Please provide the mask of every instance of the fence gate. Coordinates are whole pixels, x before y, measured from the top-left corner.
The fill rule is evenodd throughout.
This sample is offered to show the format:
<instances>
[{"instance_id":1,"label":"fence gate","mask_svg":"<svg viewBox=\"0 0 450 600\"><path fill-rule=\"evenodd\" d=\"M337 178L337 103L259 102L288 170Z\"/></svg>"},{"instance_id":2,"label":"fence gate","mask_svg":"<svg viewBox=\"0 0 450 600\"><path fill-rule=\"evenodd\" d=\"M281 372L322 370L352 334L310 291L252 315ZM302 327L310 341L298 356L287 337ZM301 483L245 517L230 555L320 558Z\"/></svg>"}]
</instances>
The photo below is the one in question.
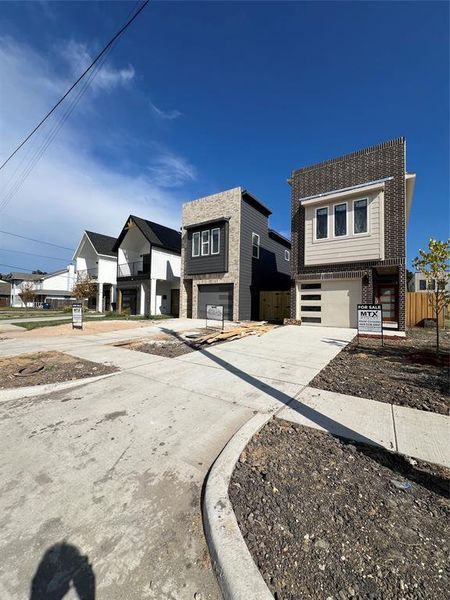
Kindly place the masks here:
<instances>
[{"instance_id":1,"label":"fence gate","mask_svg":"<svg viewBox=\"0 0 450 600\"><path fill-rule=\"evenodd\" d=\"M259 316L260 320L275 321L283 321L284 318L290 318L290 291L260 291L260 297Z\"/></svg>"}]
</instances>

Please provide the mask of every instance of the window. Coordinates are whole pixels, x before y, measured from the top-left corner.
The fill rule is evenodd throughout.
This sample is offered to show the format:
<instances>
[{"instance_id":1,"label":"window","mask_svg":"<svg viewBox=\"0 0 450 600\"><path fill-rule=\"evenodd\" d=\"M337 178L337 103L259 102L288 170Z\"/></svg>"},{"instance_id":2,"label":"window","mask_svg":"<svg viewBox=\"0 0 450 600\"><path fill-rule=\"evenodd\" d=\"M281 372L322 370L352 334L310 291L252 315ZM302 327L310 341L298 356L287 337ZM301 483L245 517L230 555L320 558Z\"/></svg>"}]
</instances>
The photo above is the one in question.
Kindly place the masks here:
<instances>
[{"instance_id":1,"label":"window","mask_svg":"<svg viewBox=\"0 0 450 600\"><path fill-rule=\"evenodd\" d=\"M257 233L252 233L252 257L255 258L259 258L260 242L260 237Z\"/></svg>"},{"instance_id":2,"label":"window","mask_svg":"<svg viewBox=\"0 0 450 600\"><path fill-rule=\"evenodd\" d=\"M303 284L302 282L301 287L301 289L304 290L321 289L321 283L307 283Z\"/></svg>"},{"instance_id":3,"label":"window","mask_svg":"<svg viewBox=\"0 0 450 600\"><path fill-rule=\"evenodd\" d=\"M321 294L301 294L301 300L322 301L321 300Z\"/></svg>"},{"instance_id":4,"label":"window","mask_svg":"<svg viewBox=\"0 0 450 600\"><path fill-rule=\"evenodd\" d=\"M321 306L314 306L306 305L302 305L301 307L301 311L310 312L320 312L321 310Z\"/></svg>"},{"instance_id":5,"label":"window","mask_svg":"<svg viewBox=\"0 0 450 600\"><path fill-rule=\"evenodd\" d=\"M354 201L354 234L367 233L368 229L368 213L367 209L368 207L368 203L367 199L363 199Z\"/></svg>"},{"instance_id":6,"label":"window","mask_svg":"<svg viewBox=\"0 0 450 600\"><path fill-rule=\"evenodd\" d=\"M209 255L210 239L210 230L206 230L201 232L201 252L202 256Z\"/></svg>"},{"instance_id":7,"label":"window","mask_svg":"<svg viewBox=\"0 0 450 600\"><path fill-rule=\"evenodd\" d=\"M427 289L430 291L434 291L436 286L435 280L433 279L432 279L427 282Z\"/></svg>"},{"instance_id":8,"label":"window","mask_svg":"<svg viewBox=\"0 0 450 600\"><path fill-rule=\"evenodd\" d=\"M312 317L302 316L301 319L302 322L307 323L321 323L321 317Z\"/></svg>"},{"instance_id":9,"label":"window","mask_svg":"<svg viewBox=\"0 0 450 600\"><path fill-rule=\"evenodd\" d=\"M334 233L335 237L346 236L347 234L347 203L343 203L334 206Z\"/></svg>"},{"instance_id":10,"label":"window","mask_svg":"<svg viewBox=\"0 0 450 600\"><path fill-rule=\"evenodd\" d=\"M328 207L323 207L325 208L320 208L316 209L316 239L324 239L328 237Z\"/></svg>"},{"instance_id":11,"label":"window","mask_svg":"<svg viewBox=\"0 0 450 600\"><path fill-rule=\"evenodd\" d=\"M426 280L419 280L419 290L422 291L426 291L427 287L427 283Z\"/></svg>"},{"instance_id":12,"label":"window","mask_svg":"<svg viewBox=\"0 0 450 600\"><path fill-rule=\"evenodd\" d=\"M284 257L286 261L290 261L290 251L286 249L284 253Z\"/></svg>"},{"instance_id":13,"label":"window","mask_svg":"<svg viewBox=\"0 0 450 600\"><path fill-rule=\"evenodd\" d=\"M192 256L197 258L200 254L200 232L194 232L192 236Z\"/></svg>"},{"instance_id":14,"label":"window","mask_svg":"<svg viewBox=\"0 0 450 600\"><path fill-rule=\"evenodd\" d=\"M211 230L211 255L215 255L220 253L220 230L219 228L215 228Z\"/></svg>"}]
</instances>

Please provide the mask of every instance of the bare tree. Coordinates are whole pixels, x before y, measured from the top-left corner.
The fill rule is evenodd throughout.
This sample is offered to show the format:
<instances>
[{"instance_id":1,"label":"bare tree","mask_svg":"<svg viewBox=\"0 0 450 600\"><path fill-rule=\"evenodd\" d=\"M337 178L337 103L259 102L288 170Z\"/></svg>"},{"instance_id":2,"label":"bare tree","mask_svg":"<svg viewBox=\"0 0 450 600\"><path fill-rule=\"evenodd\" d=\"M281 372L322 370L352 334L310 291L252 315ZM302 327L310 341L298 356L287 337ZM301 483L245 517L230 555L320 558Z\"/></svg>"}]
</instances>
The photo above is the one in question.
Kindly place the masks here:
<instances>
[{"instance_id":1,"label":"bare tree","mask_svg":"<svg viewBox=\"0 0 450 600\"><path fill-rule=\"evenodd\" d=\"M34 301L36 294L36 290L33 282L29 281L24 281L21 286L21 290L18 294L24 304L26 310L28 307L28 303Z\"/></svg>"},{"instance_id":2,"label":"bare tree","mask_svg":"<svg viewBox=\"0 0 450 600\"><path fill-rule=\"evenodd\" d=\"M85 300L91 297L96 295L97 289L97 285L95 281L87 274L77 274L77 280L72 289L73 295L84 305Z\"/></svg>"},{"instance_id":3,"label":"bare tree","mask_svg":"<svg viewBox=\"0 0 450 600\"><path fill-rule=\"evenodd\" d=\"M448 290L448 286L450 279L449 267L450 255L450 240L442 241L431 239L430 238L427 251L419 250L419 256L414 259L413 264L416 269L424 274L427 284L429 302L435 316L436 324L436 352L439 353L439 317L441 313L450 301L450 295Z\"/></svg>"}]
</instances>

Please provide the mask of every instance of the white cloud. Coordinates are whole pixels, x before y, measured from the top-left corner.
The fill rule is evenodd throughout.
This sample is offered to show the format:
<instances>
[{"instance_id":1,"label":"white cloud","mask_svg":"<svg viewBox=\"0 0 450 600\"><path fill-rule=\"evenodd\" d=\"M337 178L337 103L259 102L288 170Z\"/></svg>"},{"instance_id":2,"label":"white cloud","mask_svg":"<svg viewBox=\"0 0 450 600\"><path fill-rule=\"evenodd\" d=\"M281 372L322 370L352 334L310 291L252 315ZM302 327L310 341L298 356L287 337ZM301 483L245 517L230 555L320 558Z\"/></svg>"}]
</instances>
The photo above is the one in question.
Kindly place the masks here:
<instances>
[{"instance_id":1,"label":"white cloud","mask_svg":"<svg viewBox=\"0 0 450 600\"><path fill-rule=\"evenodd\" d=\"M0 213L0 228L23 235L75 248L84 228L112 235L118 235L128 215L133 213L175 228L179 228L181 217L180 208L185 196L171 189L195 178L195 170L184 158L155 146L151 150L152 158L149 168L134 176L99 161L92 152L93 140L97 140L98 132L80 126L80 118L75 115L65 125L12 200L5 211ZM57 76L45 60L28 47L0 38L0 79L2 83L2 99L0 103L0 161L5 158L62 93L68 83ZM5 190L17 181L27 163L27 158L36 150L55 121L47 125L0 173L0 204L5 196ZM4 236L0 246L56 256L58 252L66 256L66 252ZM22 267L54 269L56 263L18 254L15 262L0 253L0 261ZM87 104L93 111L98 104L91 98L83 97L83 111Z\"/></svg>"},{"instance_id":2,"label":"white cloud","mask_svg":"<svg viewBox=\"0 0 450 600\"><path fill-rule=\"evenodd\" d=\"M174 120L182 116L182 113L178 110L175 109L166 111L162 109L157 107L155 104L150 101L150 106L152 110L160 119L167 120Z\"/></svg>"},{"instance_id":3,"label":"white cloud","mask_svg":"<svg viewBox=\"0 0 450 600\"><path fill-rule=\"evenodd\" d=\"M108 56L105 61L93 78L90 84L93 90L109 91L119 86L123 86L128 84L134 79L135 71L132 65L129 65L125 68L114 68L110 63L110 59ZM89 51L85 44L71 40L62 48L61 55L68 63L75 78L82 74L85 69L89 66L94 57ZM104 61L102 56L99 62Z\"/></svg>"}]
</instances>

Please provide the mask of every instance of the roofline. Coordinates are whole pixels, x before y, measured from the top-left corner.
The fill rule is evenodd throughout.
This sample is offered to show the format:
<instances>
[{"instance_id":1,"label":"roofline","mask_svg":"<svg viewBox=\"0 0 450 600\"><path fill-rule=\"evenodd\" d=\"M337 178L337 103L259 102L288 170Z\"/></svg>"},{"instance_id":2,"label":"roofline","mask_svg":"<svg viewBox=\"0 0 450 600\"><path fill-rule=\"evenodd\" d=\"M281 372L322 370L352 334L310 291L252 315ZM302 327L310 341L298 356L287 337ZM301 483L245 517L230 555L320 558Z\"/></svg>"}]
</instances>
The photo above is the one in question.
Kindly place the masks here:
<instances>
[{"instance_id":1,"label":"roofline","mask_svg":"<svg viewBox=\"0 0 450 600\"><path fill-rule=\"evenodd\" d=\"M275 230L268 228L268 233L269 237L277 238L278 239L274 241L278 241L281 245L288 247L290 250L292 246L292 245L291 241L287 238Z\"/></svg>"},{"instance_id":2,"label":"roofline","mask_svg":"<svg viewBox=\"0 0 450 600\"><path fill-rule=\"evenodd\" d=\"M302 204L313 200L320 199L325 199L330 196L355 190L362 189L366 188L370 186L375 186L383 184L387 181L393 180L393 176L388 177L368 182L362 183L347 187L333 190L309 196L298 199Z\"/></svg>"},{"instance_id":3,"label":"roofline","mask_svg":"<svg viewBox=\"0 0 450 600\"><path fill-rule=\"evenodd\" d=\"M273 212L262 202L252 193L247 189L245 188L241 188L241 197L245 194L249 196L262 208L264 213L267 213L266 216L270 216Z\"/></svg>"},{"instance_id":4,"label":"roofline","mask_svg":"<svg viewBox=\"0 0 450 600\"><path fill-rule=\"evenodd\" d=\"M225 217L221 217L213 219L209 219L205 221L193 223L194 224L183 225L183 229L190 229L198 227L200 227L211 224L215 224L221 222L225 222L223 221L229 222L231 217L227 217L223 216Z\"/></svg>"}]
</instances>

